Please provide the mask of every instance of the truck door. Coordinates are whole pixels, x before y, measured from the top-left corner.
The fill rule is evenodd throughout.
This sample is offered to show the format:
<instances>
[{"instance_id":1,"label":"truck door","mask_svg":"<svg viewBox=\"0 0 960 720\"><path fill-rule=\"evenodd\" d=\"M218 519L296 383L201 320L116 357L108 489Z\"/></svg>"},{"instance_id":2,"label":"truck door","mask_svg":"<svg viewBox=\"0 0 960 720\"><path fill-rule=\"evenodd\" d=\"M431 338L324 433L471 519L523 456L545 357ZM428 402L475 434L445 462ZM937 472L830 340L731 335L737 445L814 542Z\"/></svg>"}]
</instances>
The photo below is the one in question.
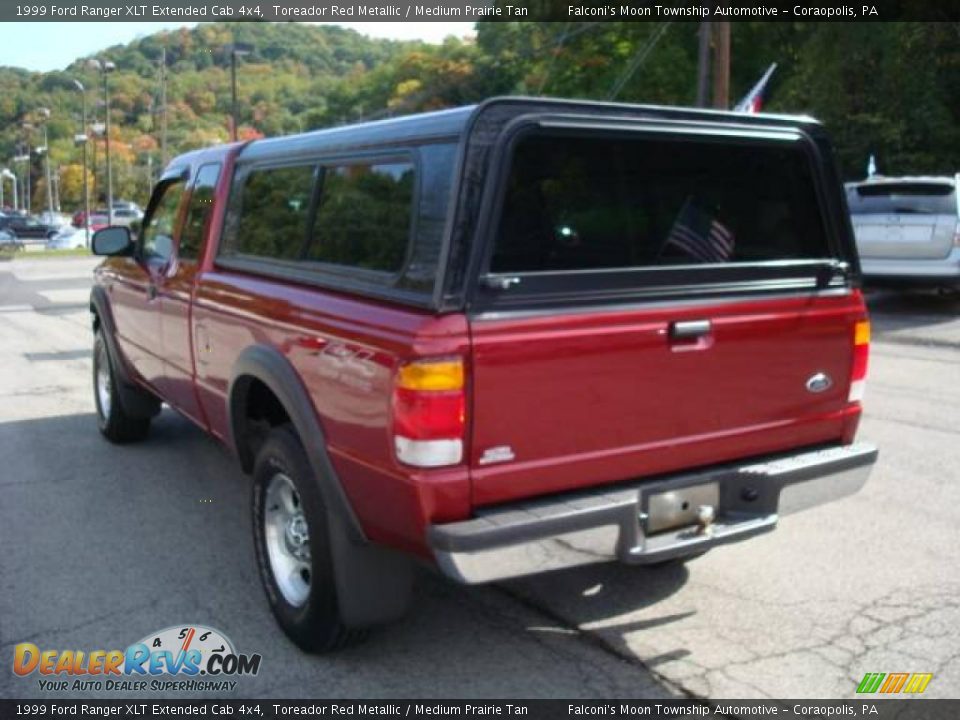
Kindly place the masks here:
<instances>
[{"instance_id":1,"label":"truck door","mask_svg":"<svg viewBox=\"0 0 960 720\"><path fill-rule=\"evenodd\" d=\"M169 267L174 247L184 186L183 178L173 177L161 181L154 192L143 223L135 255L116 268L112 307L117 321L119 343L124 354L142 378L155 387L159 387L163 374L163 347L160 331L160 306L158 289Z\"/></svg>"},{"instance_id":2,"label":"truck door","mask_svg":"<svg viewBox=\"0 0 960 720\"><path fill-rule=\"evenodd\" d=\"M160 335L164 350L163 376L160 382L160 388L165 400L205 427L206 423L195 389L194 378L194 348L191 328L192 300L199 263L213 208L214 196L221 169L220 163L210 163L201 166L196 173L187 200L183 226L169 264L158 285L160 300Z\"/></svg>"}]
</instances>

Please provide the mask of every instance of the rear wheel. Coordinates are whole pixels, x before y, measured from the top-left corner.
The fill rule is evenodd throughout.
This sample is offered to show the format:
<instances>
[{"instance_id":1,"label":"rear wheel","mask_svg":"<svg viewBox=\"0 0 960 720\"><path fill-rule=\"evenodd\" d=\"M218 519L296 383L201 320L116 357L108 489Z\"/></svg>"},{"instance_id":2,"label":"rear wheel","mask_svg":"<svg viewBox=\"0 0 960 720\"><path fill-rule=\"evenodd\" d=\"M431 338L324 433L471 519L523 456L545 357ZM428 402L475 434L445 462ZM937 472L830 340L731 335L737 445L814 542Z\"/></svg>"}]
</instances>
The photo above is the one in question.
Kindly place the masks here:
<instances>
[{"instance_id":1,"label":"rear wheel","mask_svg":"<svg viewBox=\"0 0 960 720\"><path fill-rule=\"evenodd\" d=\"M99 431L112 443L126 443L142 440L149 432L150 417L133 416L126 410L121 395L125 391L116 375L112 359L102 330L98 329L95 336L93 356L93 384Z\"/></svg>"},{"instance_id":2,"label":"rear wheel","mask_svg":"<svg viewBox=\"0 0 960 720\"><path fill-rule=\"evenodd\" d=\"M335 650L359 638L362 633L345 625L338 597L333 561L330 520L303 446L291 426L283 425L270 431L257 456L254 469L253 504L253 520L255 547L260 574L271 609L281 627L294 643L304 650L318 652Z\"/></svg>"}]
</instances>

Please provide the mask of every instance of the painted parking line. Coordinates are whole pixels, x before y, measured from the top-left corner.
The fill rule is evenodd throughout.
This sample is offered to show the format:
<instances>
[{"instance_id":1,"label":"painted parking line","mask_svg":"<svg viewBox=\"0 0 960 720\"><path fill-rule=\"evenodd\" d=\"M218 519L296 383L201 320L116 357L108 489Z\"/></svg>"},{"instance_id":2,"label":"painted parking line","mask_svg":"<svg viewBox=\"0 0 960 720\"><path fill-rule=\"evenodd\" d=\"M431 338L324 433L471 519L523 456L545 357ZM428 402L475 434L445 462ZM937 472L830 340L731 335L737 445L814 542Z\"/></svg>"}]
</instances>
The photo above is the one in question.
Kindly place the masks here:
<instances>
[{"instance_id":1,"label":"painted parking line","mask_svg":"<svg viewBox=\"0 0 960 720\"><path fill-rule=\"evenodd\" d=\"M79 273L74 269L59 273L48 273L42 274L25 271L15 269L12 273L16 279L22 282L36 283L51 282L59 282L71 280L82 280L92 283L93 277L91 272L85 272Z\"/></svg>"},{"instance_id":2,"label":"painted parking line","mask_svg":"<svg viewBox=\"0 0 960 720\"><path fill-rule=\"evenodd\" d=\"M65 289L49 290L39 291L37 294L55 304L81 304L90 298L90 288L67 288Z\"/></svg>"}]
</instances>

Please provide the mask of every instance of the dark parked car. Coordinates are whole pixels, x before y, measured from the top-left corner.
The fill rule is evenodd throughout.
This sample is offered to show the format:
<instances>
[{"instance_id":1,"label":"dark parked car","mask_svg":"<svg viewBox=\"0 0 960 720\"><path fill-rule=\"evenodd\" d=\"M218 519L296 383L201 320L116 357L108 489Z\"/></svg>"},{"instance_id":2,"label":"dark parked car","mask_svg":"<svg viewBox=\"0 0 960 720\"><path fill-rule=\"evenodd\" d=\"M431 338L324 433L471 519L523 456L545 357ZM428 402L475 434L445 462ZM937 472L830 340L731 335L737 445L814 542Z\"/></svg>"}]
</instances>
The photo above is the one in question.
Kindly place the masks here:
<instances>
[{"instance_id":1,"label":"dark parked car","mask_svg":"<svg viewBox=\"0 0 960 720\"><path fill-rule=\"evenodd\" d=\"M32 217L28 217L17 215L7 215L0 218L0 229L5 230L20 239L29 239L46 240L57 233L57 228L42 222Z\"/></svg>"},{"instance_id":2,"label":"dark parked car","mask_svg":"<svg viewBox=\"0 0 960 720\"><path fill-rule=\"evenodd\" d=\"M420 559L459 583L480 583L586 563L657 564L686 558L775 529L783 516L857 492L877 459L876 447L856 440L867 365L869 326L843 190L825 130L812 119L508 97L469 107L299 135L203 149L172 160L154 191L138 238L123 226L96 233L93 251L105 257L92 290L94 398L100 432L113 443L142 439L164 401L236 452L243 469L253 475L252 524L258 568L273 612L286 633L304 649L328 650L401 613L409 597L412 559Z\"/></svg>"}]
</instances>

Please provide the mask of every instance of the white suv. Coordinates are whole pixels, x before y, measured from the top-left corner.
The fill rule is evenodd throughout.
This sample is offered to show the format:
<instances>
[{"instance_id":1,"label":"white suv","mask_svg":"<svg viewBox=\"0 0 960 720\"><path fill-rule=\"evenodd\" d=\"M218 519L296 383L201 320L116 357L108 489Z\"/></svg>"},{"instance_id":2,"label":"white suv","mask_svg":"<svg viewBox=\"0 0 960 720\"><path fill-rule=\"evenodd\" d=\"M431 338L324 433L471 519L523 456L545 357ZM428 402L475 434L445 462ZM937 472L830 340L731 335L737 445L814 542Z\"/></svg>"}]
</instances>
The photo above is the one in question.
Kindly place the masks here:
<instances>
[{"instance_id":1,"label":"white suv","mask_svg":"<svg viewBox=\"0 0 960 720\"><path fill-rule=\"evenodd\" d=\"M863 273L866 280L878 284L908 283L960 287L960 207L957 190L960 176L931 176L927 177L878 177L845 185Z\"/></svg>"}]
</instances>

